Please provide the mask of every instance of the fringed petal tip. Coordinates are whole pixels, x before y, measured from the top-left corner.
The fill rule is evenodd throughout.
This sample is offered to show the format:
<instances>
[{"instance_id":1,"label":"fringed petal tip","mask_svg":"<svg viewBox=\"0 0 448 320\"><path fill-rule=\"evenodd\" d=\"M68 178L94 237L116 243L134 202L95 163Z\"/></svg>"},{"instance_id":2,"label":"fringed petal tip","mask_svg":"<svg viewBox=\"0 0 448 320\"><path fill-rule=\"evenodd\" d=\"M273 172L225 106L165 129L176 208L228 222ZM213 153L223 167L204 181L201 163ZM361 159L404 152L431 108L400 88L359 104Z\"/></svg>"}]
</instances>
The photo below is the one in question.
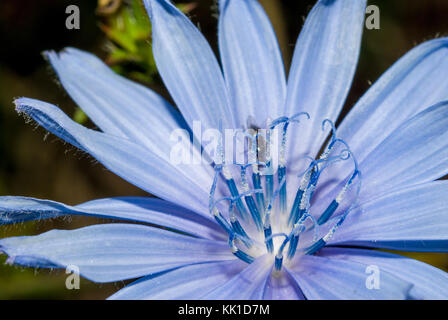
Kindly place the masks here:
<instances>
[{"instance_id":1,"label":"fringed petal tip","mask_svg":"<svg viewBox=\"0 0 448 320\"><path fill-rule=\"evenodd\" d=\"M15 110L20 114L24 113L31 116L37 109L33 106L37 103L38 103L40 108L44 107L42 108L49 110L54 109L52 110L58 109L57 107L48 103L43 102L36 99L25 97L16 98L13 102L15 106Z\"/></svg>"},{"instance_id":2,"label":"fringed petal tip","mask_svg":"<svg viewBox=\"0 0 448 320\"><path fill-rule=\"evenodd\" d=\"M63 266L54 263L48 260L36 257L30 256L9 256L5 262L5 264L12 266L16 266L28 268L41 268L52 269L63 268ZM5 254L7 254L6 251Z\"/></svg>"},{"instance_id":3,"label":"fringed petal tip","mask_svg":"<svg viewBox=\"0 0 448 320\"><path fill-rule=\"evenodd\" d=\"M76 48L72 47L65 47L59 51L53 50L45 50L41 53L44 58L50 60L61 58L68 54L79 54L92 55L91 53L85 52Z\"/></svg>"},{"instance_id":4,"label":"fringed petal tip","mask_svg":"<svg viewBox=\"0 0 448 320\"><path fill-rule=\"evenodd\" d=\"M30 98L25 97L16 98L13 102L15 106L15 111L20 115L24 117L27 123L33 121L33 120L37 122L38 122L35 117L36 116L36 112L39 112L33 105L37 102L40 106L44 106L46 108L50 108L47 110L51 110L53 106L37 100ZM55 105L54 108L58 108Z\"/></svg>"},{"instance_id":5,"label":"fringed petal tip","mask_svg":"<svg viewBox=\"0 0 448 320\"><path fill-rule=\"evenodd\" d=\"M20 98L16 98L13 100L14 106L15 104L15 109L17 113L21 114L25 112L25 106L28 98L24 97L18 97Z\"/></svg>"}]
</instances>

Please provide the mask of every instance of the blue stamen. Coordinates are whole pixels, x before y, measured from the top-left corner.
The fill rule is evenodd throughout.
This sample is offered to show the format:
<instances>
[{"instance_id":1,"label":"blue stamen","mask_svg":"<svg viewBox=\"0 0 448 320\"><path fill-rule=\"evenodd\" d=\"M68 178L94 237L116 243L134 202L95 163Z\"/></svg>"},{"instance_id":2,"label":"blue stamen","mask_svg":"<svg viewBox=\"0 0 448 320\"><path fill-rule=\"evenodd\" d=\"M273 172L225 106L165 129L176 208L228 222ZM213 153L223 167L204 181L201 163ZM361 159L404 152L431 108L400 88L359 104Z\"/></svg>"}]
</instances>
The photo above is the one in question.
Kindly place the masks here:
<instances>
[{"instance_id":1,"label":"blue stamen","mask_svg":"<svg viewBox=\"0 0 448 320\"><path fill-rule=\"evenodd\" d=\"M293 206L291 210L288 222L290 226L291 225L295 224L303 215L306 211L306 207L304 201L309 205L314 194L314 191L321 173L332 163L338 161L347 160L350 155L350 151L344 148L339 155L332 157L328 157L328 152L324 155L323 155L321 159L312 161L304 175L302 179L302 185L298 190L296 196ZM303 184L306 184L308 176L309 178L308 184L304 190ZM322 163L324 164L322 168L317 167ZM331 148L335 145L334 144L330 144ZM346 156L343 155L347 152ZM337 139L333 140L337 142Z\"/></svg>"},{"instance_id":2,"label":"blue stamen","mask_svg":"<svg viewBox=\"0 0 448 320\"><path fill-rule=\"evenodd\" d=\"M266 190L266 194L265 199L267 204L269 204L271 201L273 193L273 187L274 181L272 173L267 175L265 175Z\"/></svg>"},{"instance_id":3,"label":"blue stamen","mask_svg":"<svg viewBox=\"0 0 448 320\"><path fill-rule=\"evenodd\" d=\"M298 214L300 203L302 202L302 198L304 193L304 190L301 190L300 187L297 191L295 198L288 221L289 225L292 225L294 221L298 220Z\"/></svg>"},{"instance_id":4,"label":"blue stamen","mask_svg":"<svg viewBox=\"0 0 448 320\"><path fill-rule=\"evenodd\" d=\"M299 241L300 233L304 231L305 227L302 223L304 222L305 218L301 218L299 223L294 226L289 237L290 238L288 252L288 259L292 259L294 257Z\"/></svg>"},{"instance_id":5,"label":"blue stamen","mask_svg":"<svg viewBox=\"0 0 448 320\"><path fill-rule=\"evenodd\" d=\"M303 175L300 187L297 191L295 199L289 216L288 223L291 226L295 224L299 220L303 214L303 203L306 199L302 198L305 196L305 192L309 190L312 185L312 179L317 167L316 161L313 160ZM299 210L302 209L302 211Z\"/></svg>"},{"instance_id":6,"label":"blue stamen","mask_svg":"<svg viewBox=\"0 0 448 320\"><path fill-rule=\"evenodd\" d=\"M283 251L286 245L290 240L291 238L285 234L280 234L278 235L283 235L285 236L285 240L282 243L275 257L275 269L278 271L280 271L282 266L283 260Z\"/></svg>"},{"instance_id":7,"label":"blue stamen","mask_svg":"<svg viewBox=\"0 0 448 320\"><path fill-rule=\"evenodd\" d=\"M339 194L336 199L333 200L324 212L319 218L318 220L318 224L321 225L327 222L334 213L343 199L347 189L350 187L354 179L358 174L358 173L357 169L352 175Z\"/></svg>"},{"instance_id":8,"label":"blue stamen","mask_svg":"<svg viewBox=\"0 0 448 320\"><path fill-rule=\"evenodd\" d=\"M209 209L210 213L212 213L214 205L214 198L216 190L218 178L222 167L221 165L217 165L213 168L215 169L215 173L213 181L209 195Z\"/></svg>"},{"instance_id":9,"label":"blue stamen","mask_svg":"<svg viewBox=\"0 0 448 320\"><path fill-rule=\"evenodd\" d=\"M232 252L236 257L249 264L253 262L256 259L243 251L238 248L235 244L235 234L230 234L228 242Z\"/></svg>"},{"instance_id":10,"label":"blue stamen","mask_svg":"<svg viewBox=\"0 0 448 320\"><path fill-rule=\"evenodd\" d=\"M276 255L275 258L275 269L278 271L280 271L282 266L283 259L283 255L280 256Z\"/></svg>"},{"instance_id":11,"label":"blue stamen","mask_svg":"<svg viewBox=\"0 0 448 320\"><path fill-rule=\"evenodd\" d=\"M218 223L229 235L233 233L232 228L228 222L216 208L214 210L214 215L215 219Z\"/></svg>"},{"instance_id":12,"label":"blue stamen","mask_svg":"<svg viewBox=\"0 0 448 320\"><path fill-rule=\"evenodd\" d=\"M262 216L264 216L265 212L265 203L264 196L263 192L261 192L256 194L256 198L259 211ZM252 174L252 178L253 184L255 189L260 189L262 190L260 174L258 173L254 173Z\"/></svg>"},{"instance_id":13,"label":"blue stamen","mask_svg":"<svg viewBox=\"0 0 448 320\"><path fill-rule=\"evenodd\" d=\"M281 213L283 214L286 212L287 198L286 187L286 183L283 183L283 184L280 189L279 196L279 208ZM284 179L286 179L286 169L284 166L280 166L278 170L278 180L279 184Z\"/></svg>"},{"instance_id":14,"label":"blue stamen","mask_svg":"<svg viewBox=\"0 0 448 320\"><path fill-rule=\"evenodd\" d=\"M274 248L273 245L273 241L271 237L272 233L272 230L270 226L264 228L264 234L265 238L266 238L270 239L265 241L266 245L266 247L269 253L272 253Z\"/></svg>"},{"instance_id":15,"label":"blue stamen","mask_svg":"<svg viewBox=\"0 0 448 320\"><path fill-rule=\"evenodd\" d=\"M236 206L243 220L247 218L248 214L246 209L241 199L240 198L239 192L236 186L235 182L233 178L227 179L226 177L226 182L228 186L230 192L232 196L232 197L237 198L236 202Z\"/></svg>"},{"instance_id":16,"label":"blue stamen","mask_svg":"<svg viewBox=\"0 0 448 320\"><path fill-rule=\"evenodd\" d=\"M280 117L272 122L270 126L271 130L281 123L284 123L283 127L282 140L280 151L280 165L278 171L278 181L281 182L286 176L286 167L285 169L286 159L285 155L286 149L286 144L287 130L290 122L295 122L299 123L300 121L295 119L303 115L310 119L310 115L306 112L301 112L296 114L291 117ZM280 188L279 203L279 208L281 213L285 213L286 211L287 200L286 183ZM267 178L266 182L271 184L271 181Z\"/></svg>"},{"instance_id":17,"label":"blue stamen","mask_svg":"<svg viewBox=\"0 0 448 320\"><path fill-rule=\"evenodd\" d=\"M286 167L285 169L286 161L286 145L287 131L289 123L290 122L286 122L283 127L282 141L281 144L279 152L280 153L279 157L278 180L279 183L286 179ZM286 191L286 183L283 183L282 187L280 188L279 201L279 209L281 214L284 214L286 211L287 196Z\"/></svg>"},{"instance_id":18,"label":"blue stamen","mask_svg":"<svg viewBox=\"0 0 448 320\"><path fill-rule=\"evenodd\" d=\"M247 248L251 248L253 241L249 237L238 220L237 220L235 216L232 216L230 220L234 231L236 231L234 232L240 236L241 237L239 237L246 246Z\"/></svg>"},{"instance_id":19,"label":"blue stamen","mask_svg":"<svg viewBox=\"0 0 448 320\"><path fill-rule=\"evenodd\" d=\"M328 221L328 220L333 214L339 205L339 203L335 200L333 200L324 212L319 218L318 220L318 224L321 225Z\"/></svg>"},{"instance_id":20,"label":"blue stamen","mask_svg":"<svg viewBox=\"0 0 448 320\"><path fill-rule=\"evenodd\" d=\"M254 245L262 245L255 238L251 239L252 232L263 232L266 249L269 253L275 253L275 270L280 271L285 258L292 259L298 251L307 254L314 254L327 244L338 227L342 224L351 208L337 219L335 225L322 237L319 233L319 226L328 222L340 209L347 192L352 186L356 177L361 178L358 169L358 165L346 142L337 138L334 123L327 119L322 122L322 130L331 129L331 136L325 150L318 159L311 158L311 162L301 176L301 181L288 217L284 216L278 217L274 214L285 214L287 209L287 197L286 142L288 125L293 122L299 122L298 117L302 115L310 116L305 113L300 113L290 117L281 117L270 123L265 136L259 131L244 134L249 140L247 160L246 164L224 164L224 162L215 165L215 175L209 196L209 209L218 223L229 235L229 245L234 255L241 260L251 264L256 258L247 253L244 248L250 248ZM355 170L342 189L318 218L310 214L311 203L321 175L333 163L346 160L351 157L354 163ZM271 150L274 146L274 136L277 132L272 130L278 126L282 126L283 134L279 151L278 172L273 168L274 160ZM224 180L228 189L227 194L215 201L215 196L219 177ZM314 230L313 242L308 247L300 246L301 233ZM221 207L217 204L222 201L229 201L229 215L225 217L220 213ZM240 166L241 171L241 180L232 176L230 165ZM283 233L273 233L285 226L278 226L277 223L287 222L290 227L289 234ZM279 248L274 247L273 238L279 236L285 237ZM252 220L257 230L247 227L248 220L240 224L241 218ZM247 168L251 168L252 181L250 186L247 176ZM223 161L222 145L219 145L218 153ZM312 225L304 223L308 219L312 220ZM338 145L338 154L332 155ZM355 195L359 194L360 182ZM287 253L283 252L288 244ZM266 178L262 184L262 176ZM273 217L271 226L271 213ZM266 140L266 146L262 143Z\"/></svg>"},{"instance_id":21,"label":"blue stamen","mask_svg":"<svg viewBox=\"0 0 448 320\"><path fill-rule=\"evenodd\" d=\"M266 190L265 199L268 205L271 201L271 197L272 199L274 180L273 175L273 171L271 159L271 130L268 130L266 134L266 152L265 156L267 160L266 162L266 166L264 170L265 172L265 180Z\"/></svg>"},{"instance_id":22,"label":"blue stamen","mask_svg":"<svg viewBox=\"0 0 448 320\"><path fill-rule=\"evenodd\" d=\"M331 139L331 143L333 143L336 138L336 129L334 123L329 119L324 119L322 123L322 131L325 131L325 126L327 123L331 126L330 127L332 134Z\"/></svg>"},{"instance_id":23,"label":"blue stamen","mask_svg":"<svg viewBox=\"0 0 448 320\"><path fill-rule=\"evenodd\" d=\"M270 201L266 209L265 221L264 226L265 242L270 253L273 249L273 245L271 237L272 237L272 231L270 223L270 216L273 205L275 199L278 195L280 191L280 190L285 183L285 177L283 177L283 178L279 184L278 188L276 190L273 194L273 196Z\"/></svg>"},{"instance_id":24,"label":"blue stamen","mask_svg":"<svg viewBox=\"0 0 448 320\"><path fill-rule=\"evenodd\" d=\"M248 195L244 197L247 206L254 222L258 230L260 231L263 229L263 225L262 221L261 216L254 200L251 194L248 194ZM246 176L246 168L252 164L250 164L246 166L241 166L241 182L243 187L243 191L245 192L250 191Z\"/></svg>"},{"instance_id":25,"label":"blue stamen","mask_svg":"<svg viewBox=\"0 0 448 320\"><path fill-rule=\"evenodd\" d=\"M323 239L323 238L319 240L305 250L305 254L310 255L312 255L318 251L326 245L326 243Z\"/></svg>"},{"instance_id":26,"label":"blue stamen","mask_svg":"<svg viewBox=\"0 0 448 320\"><path fill-rule=\"evenodd\" d=\"M257 208L256 204L252 196L246 196L245 199L247 205L251 214L253 220L257 228L257 229L261 231L263 229L263 225L261 217L258 209Z\"/></svg>"},{"instance_id":27,"label":"blue stamen","mask_svg":"<svg viewBox=\"0 0 448 320\"><path fill-rule=\"evenodd\" d=\"M340 217L336 223L327 233L327 234L318 241L308 248L305 252L305 254L311 255L317 252L318 251L323 247L324 247L329 240L334 234L338 228L342 225L345 220L347 216L351 211L357 204L356 200L355 200L346 212ZM357 165L356 160L354 160L355 164L355 171L352 177L354 180L354 177L358 176L360 181L361 181L361 174L362 173L357 170ZM356 199L359 195L360 190L361 182L357 185L357 189L355 195Z\"/></svg>"},{"instance_id":28,"label":"blue stamen","mask_svg":"<svg viewBox=\"0 0 448 320\"><path fill-rule=\"evenodd\" d=\"M249 264L251 264L255 259L253 257L238 249L235 250L237 251L232 251L232 252L236 257Z\"/></svg>"},{"instance_id":29,"label":"blue stamen","mask_svg":"<svg viewBox=\"0 0 448 320\"><path fill-rule=\"evenodd\" d=\"M290 259L294 257L297 247L299 241L299 237L298 233L297 235L294 234L291 238L290 243L289 241L288 255L288 259Z\"/></svg>"},{"instance_id":30,"label":"blue stamen","mask_svg":"<svg viewBox=\"0 0 448 320\"><path fill-rule=\"evenodd\" d=\"M272 229L270 223L268 224L265 223L264 230L265 241L268 252L272 253L274 248L273 246L272 233Z\"/></svg>"}]
</instances>

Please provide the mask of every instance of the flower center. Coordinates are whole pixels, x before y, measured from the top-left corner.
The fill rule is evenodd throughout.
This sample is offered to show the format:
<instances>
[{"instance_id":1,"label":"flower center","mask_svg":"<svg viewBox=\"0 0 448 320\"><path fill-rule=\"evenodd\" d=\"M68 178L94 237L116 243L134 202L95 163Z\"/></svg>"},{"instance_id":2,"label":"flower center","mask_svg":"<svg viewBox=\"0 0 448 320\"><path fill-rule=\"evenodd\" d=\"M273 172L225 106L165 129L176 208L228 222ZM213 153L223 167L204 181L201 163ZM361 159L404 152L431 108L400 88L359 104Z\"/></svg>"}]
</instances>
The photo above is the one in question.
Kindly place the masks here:
<instances>
[{"instance_id":1,"label":"flower center","mask_svg":"<svg viewBox=\"0 0 448 320\"><path fill-rule=\"evenodd\" d=\"M228 242L233 255L248 263L252 262L259 256L267 253L275 256L275 269L280 271L284 262L290 261L298 254L314 254L325 245L344 221L351 208L355 205L361 183L361 177L356 160L347 144L336 137L334 124L329 120L323 120L322 131L328 125L331 129L331 134L325 149L318 158L304 156L302 172L293 172L287 168L287 136L290 123L296 125L301 117L310 118L307 113L300 113L290 117L281 117L273 121L264 129L250 129L242 134L246 143L243 148L246 160L241 163L224 161L223 145L217 147L218 162L215 158L215 175L210 194L210 211L229 236ZM351 161L353 165L352 173L328 191L328 187L317 188L319 179L337 163ZM327 194L315 200L316 190L322 194ZM292 182L287 185L288 178Z\"/></svg>"}]
</instances>

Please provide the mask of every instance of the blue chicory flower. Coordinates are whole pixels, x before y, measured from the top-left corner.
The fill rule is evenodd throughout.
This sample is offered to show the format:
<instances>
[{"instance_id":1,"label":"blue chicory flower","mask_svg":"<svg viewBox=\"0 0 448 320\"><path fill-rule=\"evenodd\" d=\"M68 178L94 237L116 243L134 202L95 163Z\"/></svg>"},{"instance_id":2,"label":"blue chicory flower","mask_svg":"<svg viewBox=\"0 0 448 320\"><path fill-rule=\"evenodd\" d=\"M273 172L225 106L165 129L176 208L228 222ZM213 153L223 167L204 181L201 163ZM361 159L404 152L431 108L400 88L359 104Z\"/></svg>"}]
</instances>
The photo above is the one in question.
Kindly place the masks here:
<instances>
[{"instance_id":1,"label":"blue chicory flower","mask_svg":"<svg viewBox=\"0 0 448 320\"><path fill-rule=\"evenodd\" d=\"M287 82L279 48L270 23L257 0L219 0L219 47L222 71L211 49L197 28L167 0L144 0L153 26L153 50L160 74L180 112L154 92L119 76L90 54L70 48L60 53L46 52L64 88L101 131L92 130L75 123L54 105L29 98L16 99L16 109L52 133L95 158L111 171L156 197L126 197L95 200L75 206L25 197L0 197L0 224L7 224L66 215L84 215L138 222L102 224L69 231L53 230L40 235L0 239L0 250L9 256L9 263L30 267L64 268L70 265L78 266L82 276L98 283L141 278L113 295L113 299L448 299L448 277L445 272L421 262L371 248L439 252L448 252L448 183L439 179L447 173L448 161L448 93L448 38L435 39L417 46L391 67L364 95L336 129L333 124L339 115L352 81L359 53L366 0L320 0L311 11L299 36ZM253 128L244 153L249 160L245 165L215 161L214 165L170 162L171 145L168 141L173 130L193 128L194 121L200 121L204 128L235 129ZM265 170L273 167L268 149L274 129L280 129L279 161L275 171ZM182 141L183 148L199 152L188 139ZM369 269L378 272L380 277L371 283ZM215 153L222 156L222 148Z\"/></svg>"}]
</instances>

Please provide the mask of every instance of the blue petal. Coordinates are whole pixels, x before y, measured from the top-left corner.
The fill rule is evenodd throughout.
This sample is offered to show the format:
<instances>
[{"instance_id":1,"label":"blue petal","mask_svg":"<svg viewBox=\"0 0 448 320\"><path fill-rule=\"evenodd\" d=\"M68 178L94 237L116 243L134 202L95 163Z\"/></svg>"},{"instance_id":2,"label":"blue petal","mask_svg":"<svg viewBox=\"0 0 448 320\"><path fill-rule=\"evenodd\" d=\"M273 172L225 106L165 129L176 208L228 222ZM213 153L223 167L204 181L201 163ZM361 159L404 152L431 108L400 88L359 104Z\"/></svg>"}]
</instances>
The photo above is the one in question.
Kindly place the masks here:
<instances>
[{"instance_id":1,"label":"blue petal","mask_svg":"<svg viewBox=\"0 0 448 320\"><path fill-rule=\"evenodd\" d=\"M363 177L363 198L368 199L369 196L374 196L379 192L390 190L403 186L427 182L441 177L448 173L448 102L442 102L421 112L400 126L376 148L370 153L366 160L361 163L360 167Z\"/></svg>"},{"instance_id":2,"label":"blue petal","mask_svg":"<svg viewBox=\"0 0 448 320\"><path fill-rule=\"evenodd\" d=\"M341 299L356 300L365 300L378 299L382 300L395 299L407 299L412 286L411 283L404 281L384 271L380 273L380 285L379 289L367 289L366 280L369 276L366 272L366 265L361 263L350 261L346 261L318 256L305 255L296 260L294 265L288 267L287 270L297 282L306 298L310 300L337 300Z\"/></svg>"},{"instance_id":3,"label":"blue petal","mask_svg":"<svg viewBox=\"0 0 448 320\"><path fill-rule=\"evenodd\" d=\"M291 126L290 137L290 160L293 164L298 161L298 157L308 153L312 157L318 152L328 133L321 130L321 124L324 119L329 119L335 122L343 105L352 81L359 55L366 0L320 0L311 11L302 29L296 45L288 81L288 88L285 111L285 115L289 116L303 111L308 112L311 117L310 121L304 121L298 126Z\"/></svg>"},{"instance_id":4,"label":"blue petal","mask_svg":"<svg viewBox=\"0 0 448 320\"><path fill-rule=\"evenodd\" d=\"M77 266L81 275L93 281L100 282L108 282L134 278L186 265L205 262L231 260L235 259L225 241L220 242L194 238L151 227L131 224L105 224L90 226L75 230L53 230L37 236L32 236L5 238L0 240L0 251L10 256L7 262L29 267L66 267L70 265Z\"/></svg>"},{"instance_id":5,"label":"blue petal","mask_svg":"<svg viewBox=\"0 0 448 320\"><path fill-rule=\"evenodd\" d=\"M111 70L99 59L93 55L73 48L68 48L58 54L54 52L47 52L46 55L56 71L62 84L73 99L103 132L128 139L161 154L169 155L169 145L165 142L174 129L185 126L182 116L166 101L151 90L118 75Z\"/></svg>"},{"instance_id":6,"label":"blue petal","mask_svg":"<svg viewBox=\"0 0 448 320\"><path fill-rule=\"evenodd\" d=\"M222 285L237 274L248 265L240 260L236 259L231 261L215 262L191 265L176 269L165 273L143 278L127 286L108 298L114 300L169 300L194 300L199 299L207 293Z\"/></svg>"},{"instance_id":7,"label":"blue petal","mask_svg":"<svg viewBox=\"0 0 448 320\"><path fill-rule=\"evenodd\" d=\"M143 0L152 22L153 44L154 55L159 72L168 90L190 126L192 127L193 121L201 121L203 128L209 128L218 129L221 120L224 128L234 128L236 120L229 103L225 83L218 63L207 41L187 17L168 1L164 0Z\"/></svg>"},{"instance_id":8,"label":"blue petal","mask_svg":"<svg viewBox=\"0 0 448 320\"><path fill-rule=\"evenodd\" d=\"M179 112L160 96L151 90L118 75L110 69L99 59L93 55L73 48L67 48L58 54L54 52L47 52L46 54L58 75L64 87L75 101L88 115L97 126L105 133L125 138L150 150L165 160L170 161L172 145L169 140L174 130L187 128L187 125ZM189 175L195 180L200 172L209 178L210 185L213 173L209 167L195 165L195 173L189 173L193 170L184 171L184 175ZM194 148L189 138L182 141L186 150L195 160L200 158L198 150Z\"/></svg>"},{"instance_id":9,"label":"blue petal","mask_svg":"<svg viewBox=\"0 0 448 320\"><path fill-rule=\"evenodd\" d=\"M410 292L410 296L415 299L442 299L444 300L448 298L448 273L422 262L395 254L371 250L354 249L344 248L325 248L320 251L320 255L333 259L338 259L357 262L367 265L374 265L379 267L380 271L382 270L396 277L413 284L413 286Z\"/></svg>"},{"instance_id":10,"label":"blue petal","mask_svg":"<svg viewBox=\"0 0 448 320\"><path fill-rule=\"evenodd\" d=\"M196 165L188 166L179 165L175 166L165 159L145 148L126 139L88 129L76 123L64 114L60 109L53 105L33 99L22 98L15 101L17 111L23 113L32 118L40 125L57 136L93 156L107 168L131 183L161 198L189 208L208 217L208 196L212 178L207 171L203 171L203 166Z\"/></svg>"},{"instance_id":11,"label":"blue petal","mask_svg":"<svg viewBox=\"0 0 448 320\"><path fill-rule=\"evenodd\" d=\"M273 265L272 256L268 255L259 257L242 271L224 284L202 297L202 299L211 300L259 300L263 298L266 285L272 270Z\"/></svg>"},{"instance_id":12,"label":"blue petal","mask_svg":"<svg viewBox=\"0 0 448 320\"><path fill-rule=\"evenodd\" d=\"M393 191L404 187L432 181L441 177L448 173L448 102L441 102L428 108L402 124L369 154L358 166L362 174L362 184L358 201L362 203L378 197L378 195ZM314 201L314 212L322 212L323 206L329 199L333 199L345 183L345 179L340 180L343 176L336 176L348 173L347 168L354 169L351 160L349 165L343 168L344 162L336 170L332 169L329 175L324 177L319 183L325 187L318 187ZM333 181L340 181L339 186L330 185Z\"/></svg>"},{"instance_id":13,"label":"blue petal","mask_svg":"<svg viewBox=\"0 0 448 320\"><path fill-rule=\"evenodd\" d=\"M54 218L63 215L83 215L114 219L119 219L154 224L184 232L194 236L212 239L223 239L223 231L216 223L194 212L166 201L159 199L147 197L126 197L99 199L91 201L75 206L70 206L53 201L22 197L12 197L6 196L0 198L0 225L9 224L27 221Z\"/></svg>"},{"instance_id":14,"label":"blue petal","mask_svg":"<svg viewBox=\"0 0 448 320\"><path fill-rule=\"evenodd\" d=\"M398 61L386 72L372 86L357 103L343 121L337 131L337 135L348 143L358 160L362 161L395 130L407 120L418 113L441 101L448 100L448 78L445 73L448 68L448 38L442 38L423 43L410 51ZM340 180L348 176L352 166L348 164L341 168L328 178L330 180L334 178Z\"/></svg>"},{"instance_id":15,"label":"blue petal","mask_svg":"<svg viewBox=\"0 0 448 320\"><path fill-rule=\"evenodd\" d=\"M249 117L257 121L257 126L264 126L268 117L272 119L282 116L283 107L286 93L286 82L283 62L276 37L268 18L257 0L220 0L219 40L221 57L226 83L239 116L239 125L245 126Z\"/></svg>"},{"instance_id":16,"label":"blue petal","mask_svg":"<svg viewBox=\"0 0 448 320\"><path fill-rule=\"evenodd\" d=\"M289 273L285 272L281 276L271 275L265 289L265 293L263 299L268 300L304 300L305 298L301 290L296 282Z\"/></svg>"},{"instance_id":17,"label":"blue petal","mask_svg":"<svg viewBox=\"0 0 448 320\"><path fill-rule=\"evenodd\" d=\"M448 203L448 181L436 181L391 192L360 205L349 213L344 223L337 231L329 244L342 244L412 251L448 252L448 217L447 213Z\"/></svg>"}]
</instances>

